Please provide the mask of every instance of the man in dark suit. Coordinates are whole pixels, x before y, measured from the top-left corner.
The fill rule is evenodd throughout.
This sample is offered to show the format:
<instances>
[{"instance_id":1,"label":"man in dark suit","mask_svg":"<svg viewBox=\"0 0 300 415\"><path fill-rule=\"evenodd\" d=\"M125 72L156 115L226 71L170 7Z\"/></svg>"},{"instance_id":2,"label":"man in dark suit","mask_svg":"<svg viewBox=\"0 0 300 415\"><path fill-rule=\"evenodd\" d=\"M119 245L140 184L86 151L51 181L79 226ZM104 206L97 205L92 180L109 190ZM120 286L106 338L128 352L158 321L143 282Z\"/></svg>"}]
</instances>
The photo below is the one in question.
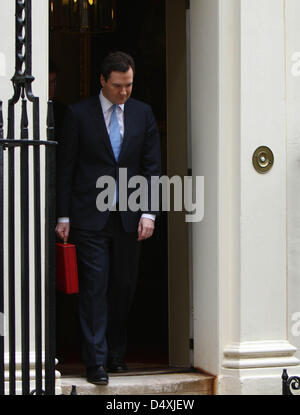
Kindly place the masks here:
<instances>
[{"instance_id":1,"label":"man in dark suit","mask_svg":"<svg viewBox=\"0 0 300 415\"><path fill-rule=\"evenodd\" d=\"M57 203L57 235L65 241L69 239L76 244L79 273L79 314L83 336L83 359L87 368L87 381L98 384L107 384L108 380L106 370L114 372L125 371L127 367L125 362L127 321L136 285L140 241L151 237L154 229L156 212L150 211L151 199L149 192L147 208L139 211L118 209L118 198L122 189L119 189L119 169L127 169L127 184L131 177L140 175L150 183L152 176L159 176L161 172L160 159L160 143L157 125L150 107L146 104L131 98L135 68L134 62L130 56L121 52L116 52L107 56L102 63L100 82L102 87L100 95L70 106L66 115L58 158ZM95 187L98 177L109 176L116 180L117 185L112 204L113 210L100 211L95 204L100 190ZM128 189L128 198L131 194L135 189Z\"/></svg>"}]
</instances>

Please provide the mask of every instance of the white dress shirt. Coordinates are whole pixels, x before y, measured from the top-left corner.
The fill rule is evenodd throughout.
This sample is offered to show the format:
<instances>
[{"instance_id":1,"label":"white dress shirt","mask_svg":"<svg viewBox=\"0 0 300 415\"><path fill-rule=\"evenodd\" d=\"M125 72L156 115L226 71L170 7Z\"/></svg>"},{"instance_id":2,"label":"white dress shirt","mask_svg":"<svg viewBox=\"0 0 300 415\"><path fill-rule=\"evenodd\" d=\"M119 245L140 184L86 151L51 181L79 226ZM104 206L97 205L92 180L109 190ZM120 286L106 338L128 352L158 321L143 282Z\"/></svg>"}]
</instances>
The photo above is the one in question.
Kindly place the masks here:
<instances>
[{"instance_id":1,"label":"white dress shirt","mask_svg":"<svg viewBox=\"0 0 300 415\"><path fill-rule=\"evenodd\" d=\"M110 132L110 122L114 104L109 101L103 94L101 89L99 97L102 109L105 122L108 133ZM117 105L117 117L120 127L121 138L123 141L124 133L124 104L119 104L121 105ZM151 214L142 214L142 217L150 219L154 221L156 216ZM63 222L67 223L69 222L69 218L65 217L60 217L62 218L58 218L58 222L62 223Z\"/></svg>"}]
</instances>

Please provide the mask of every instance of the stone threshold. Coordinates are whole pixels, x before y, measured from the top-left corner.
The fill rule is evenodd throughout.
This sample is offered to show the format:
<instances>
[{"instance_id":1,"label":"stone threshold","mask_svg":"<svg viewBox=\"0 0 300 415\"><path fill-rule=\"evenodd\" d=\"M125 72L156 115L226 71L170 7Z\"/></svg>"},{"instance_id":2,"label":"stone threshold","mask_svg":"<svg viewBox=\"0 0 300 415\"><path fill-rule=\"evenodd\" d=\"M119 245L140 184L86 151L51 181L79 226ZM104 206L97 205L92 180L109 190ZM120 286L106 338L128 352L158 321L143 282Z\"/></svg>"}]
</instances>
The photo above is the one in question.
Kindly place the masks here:
<instances>
[{"instance_id":1,"label":"stone threshold","mask_svg":"<svg viewBox=\"0 0 300 415\"><path fill-rule=\"evenodd\" d=\"M62 394L69 395L72 389L72 385L76 385L77 395L150 395L154 394L171 395L186 395L190 394L205 395L213 395L214 377L206 374L195 372L190 372L186 373L161 373L121 375L109 375L109 382L108 386L90 384L83 375L63 377L61 379Z\"/></svg>"}]
</instances>

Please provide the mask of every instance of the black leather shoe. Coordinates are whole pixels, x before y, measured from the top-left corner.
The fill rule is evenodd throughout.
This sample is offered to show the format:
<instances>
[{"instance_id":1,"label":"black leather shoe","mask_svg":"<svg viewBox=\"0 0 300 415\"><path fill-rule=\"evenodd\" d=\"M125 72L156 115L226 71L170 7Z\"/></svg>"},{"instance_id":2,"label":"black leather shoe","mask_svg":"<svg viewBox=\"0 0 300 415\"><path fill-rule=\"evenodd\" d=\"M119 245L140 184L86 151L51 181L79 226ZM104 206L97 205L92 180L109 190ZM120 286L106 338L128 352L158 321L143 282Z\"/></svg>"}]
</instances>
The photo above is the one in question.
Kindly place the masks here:
<instances>
[{"instance_id":1,"label":"black leather shoe","mask_svg":"<svg viewBox=\"0 0 300 415\"><path fill-rule=\"evenodd\" d=\"M108 376L103 366L95 366L97 367L87 368L87 381L94 384L99 385L107 385L108 383Z\"/></svg>"},{"instance_id":2,"label":"black leather shoe","mask_svg":"<svg viewBox=\"0 0 300 415\"><path fill-rule=\"evenodd\" d=\"M119 358L112 358L108 360L107 368L108 372L112 372L117 373L124 372L128 370L128 368L126 364L123 359Z\"/></svg>"}]
</instances>

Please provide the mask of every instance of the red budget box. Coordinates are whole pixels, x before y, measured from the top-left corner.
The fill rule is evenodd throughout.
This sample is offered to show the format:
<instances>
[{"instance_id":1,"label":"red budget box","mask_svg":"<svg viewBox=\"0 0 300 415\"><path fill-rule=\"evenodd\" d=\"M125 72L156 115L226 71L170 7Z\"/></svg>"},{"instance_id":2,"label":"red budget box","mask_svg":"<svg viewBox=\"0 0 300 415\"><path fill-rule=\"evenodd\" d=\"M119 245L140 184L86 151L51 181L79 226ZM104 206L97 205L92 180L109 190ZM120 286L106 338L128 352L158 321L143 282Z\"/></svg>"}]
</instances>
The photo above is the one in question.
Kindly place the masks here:
<instances>
[{"instance_id":1,"label":"red budget box","mask_svg":"<svg viewBox=\"0 0 300 415\"><path fill-rule=\"evenodd\" d=\"M56 287L58 291L61 291L67 294L74 294L79 292L78 275L77 263L76 248L74 244L62 243L56 242Z\"/></svg>"}]
</instances>

